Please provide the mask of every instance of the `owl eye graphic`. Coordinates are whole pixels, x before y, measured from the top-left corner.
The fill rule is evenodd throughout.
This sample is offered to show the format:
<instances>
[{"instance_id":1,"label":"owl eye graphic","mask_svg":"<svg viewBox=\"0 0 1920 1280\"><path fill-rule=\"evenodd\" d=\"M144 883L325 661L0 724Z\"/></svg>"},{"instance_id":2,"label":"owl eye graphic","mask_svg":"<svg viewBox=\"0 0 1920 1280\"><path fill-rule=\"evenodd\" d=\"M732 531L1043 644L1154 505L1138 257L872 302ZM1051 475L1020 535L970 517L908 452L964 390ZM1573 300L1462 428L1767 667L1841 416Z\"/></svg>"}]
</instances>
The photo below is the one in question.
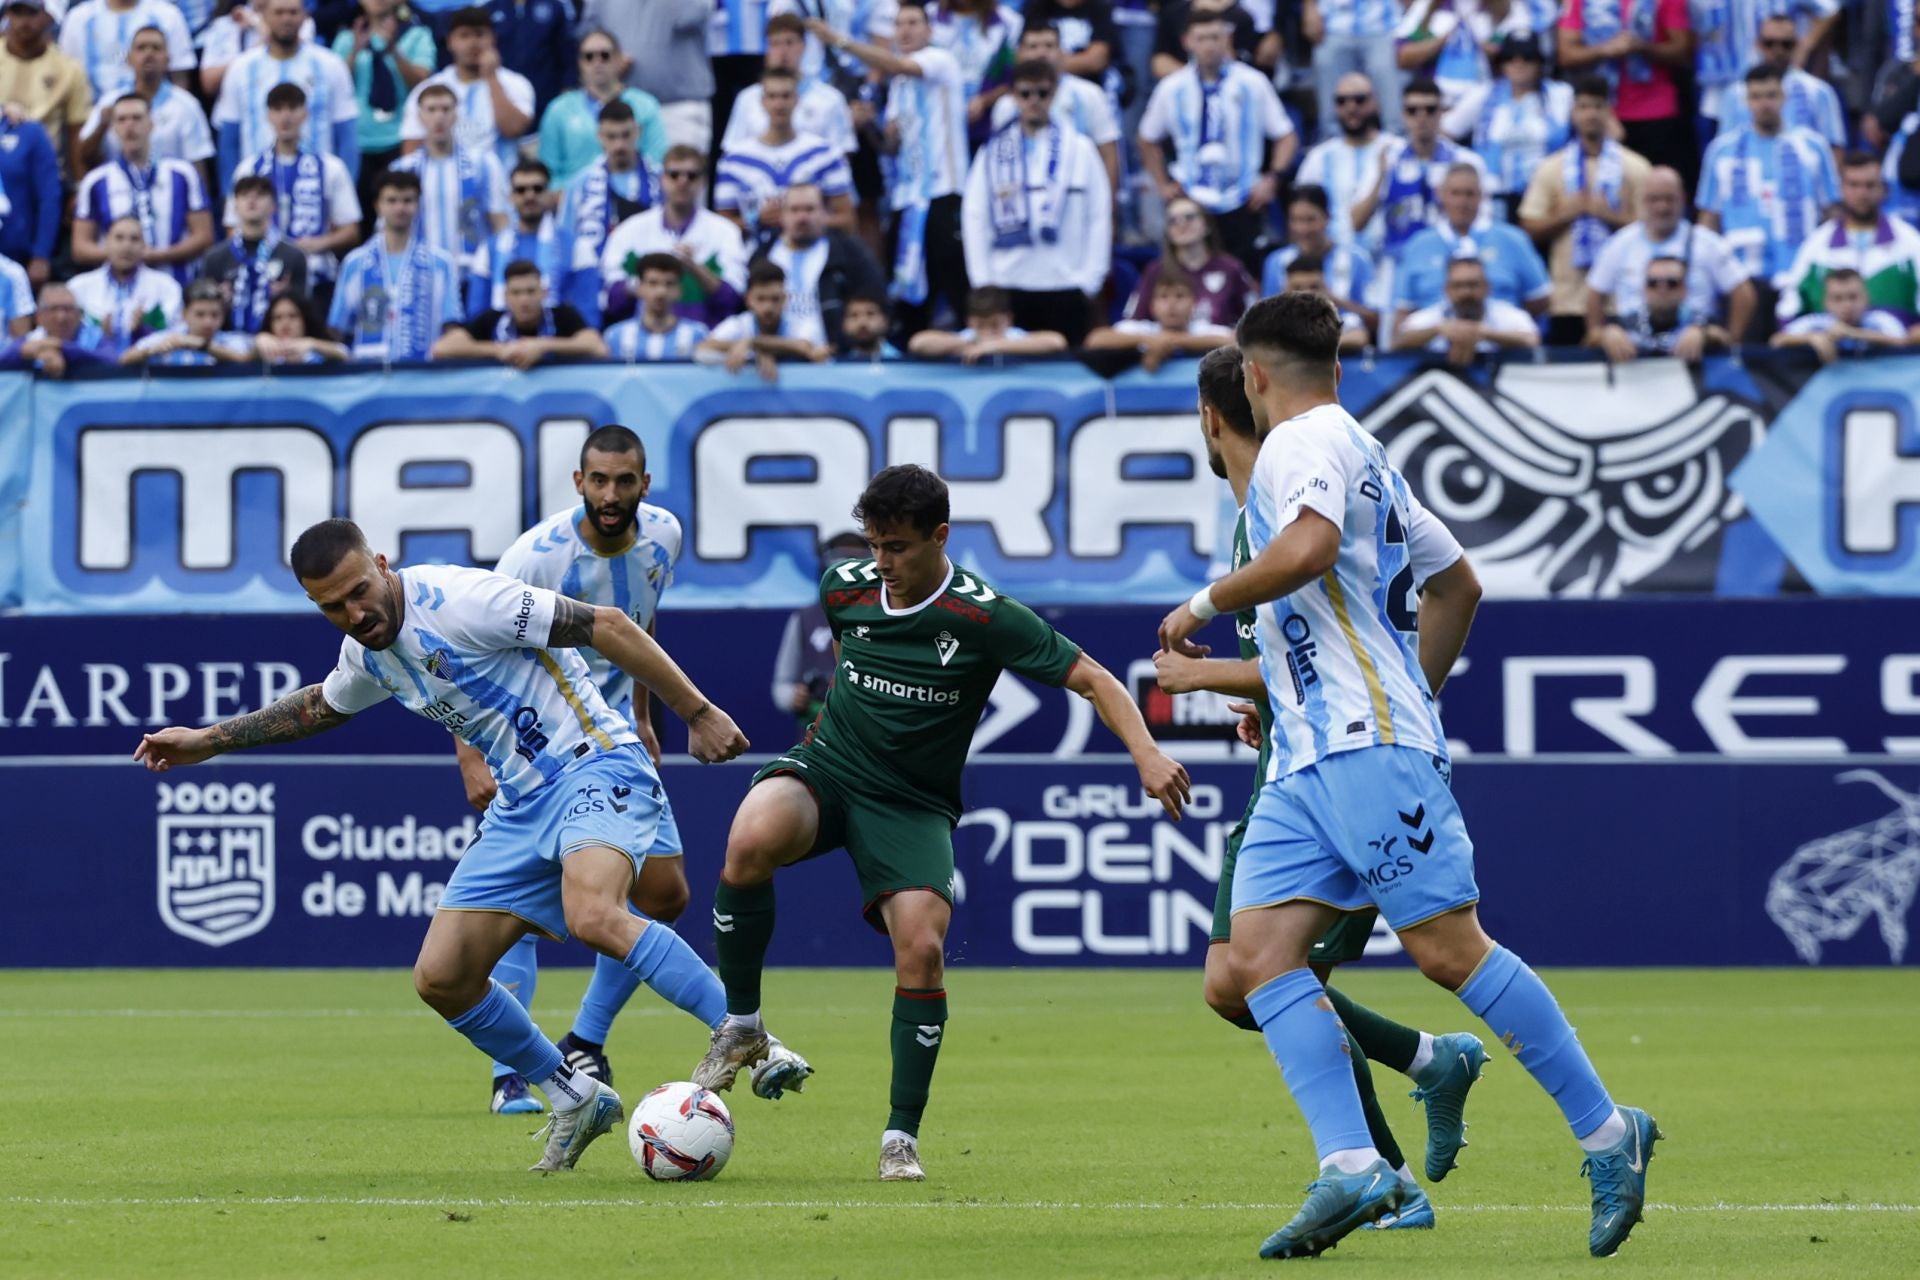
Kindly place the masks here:
<instances>
[{"instance_id":1,"label":"owl eye graphic","mask_svg":"<svg viewBox=\"0 0 1920 1280\"><path fill-rule=\"evenodd\" d=\"M1470 555L1490 594L1510 596L1607 596L1650 587L1711 585L1718 532L1740 508L1725 481L1736 462L1757 443L1763 425L1756 412L1720 393L1701 397L1684 369L1634 377L1627 395L1604 366L1528 366L1503 370L1491 393L1441 370L1422 371L1368 412L1364 421L1424 505L1446 523Z\"/></svg>"}]
</instances>

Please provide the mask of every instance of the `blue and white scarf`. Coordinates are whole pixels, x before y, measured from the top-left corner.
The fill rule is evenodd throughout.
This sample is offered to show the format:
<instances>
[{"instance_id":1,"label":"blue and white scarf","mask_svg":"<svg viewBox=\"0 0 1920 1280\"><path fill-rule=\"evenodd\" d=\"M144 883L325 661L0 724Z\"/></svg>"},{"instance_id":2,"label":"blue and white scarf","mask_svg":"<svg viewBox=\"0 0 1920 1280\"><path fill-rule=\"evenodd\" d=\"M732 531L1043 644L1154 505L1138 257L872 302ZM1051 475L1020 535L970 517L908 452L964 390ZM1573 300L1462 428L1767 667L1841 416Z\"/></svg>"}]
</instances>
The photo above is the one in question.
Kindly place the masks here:
<instances>
[{"instance_id":1,"label":"blue and white scarf","mask_svg":"<svg viewBox=\"0 0 1920 1280\"><path fill-rule=\"evenodd\" d=\"M1753 208L1759 215L1762 223L1782 236L1785 244L1797 247L1805 240L1810 229L1808 221L1809 180L1799 152L1784 131L1773 138L1777 168L1777 184L1774 201L1781 215L1777 222L1759 204L1750 184L1750 150L1755 134L1750 128L1741 132L1732 167L1726 202L1729 209Z\"/></svg>"},{"instance_id":2,"label":"blue and white scarf","mask_svg":"<svg viewBox=\"0 0 1920 1280\"><path fill-rule=\"evenodd\" d=\"M303 151L332 154L333 104L331 100L331 82L321 55L331 56L330 52L315 45L303 46L293 57L284 61L273 58L264 45L257 48L257 57L248 59L247 90L240 98L243 114L240 123L243 149L270 149L274 140L266 105L268 92L282 82L299 84L307 98L308 118L301 138Z\"/></svg>"},{"instance_id":3,"label":"blue and white scarf","mask_svg":"<svg viewBox=\"0 0 1920 1280\"><path fill-rule=\"evenodd\" d=\"M496 234L492 242L490 258L491 307L504 308L505 269L514 261L524 259L535 263L546 286L546 302L550 307L559 301L559 289L568 268L562 256L560 239L553 214L544 214L535 232L530 235L516 227L509 227Z\"/></svg>"},{"instance_id":4,"label":"blue and white scarf","mask_svg":"<svg viewBox=\"0 0 1920 1280\"><path fill-rule=\"evenodd\" d=\"M484 152L465 146L455 146L449 158L432 156L424 147L394 162L393 169L415 172L422 181L420 219L415 235L452 256L464 267L474 270L473 256L491 235L489 176L482 159ZM455 179L454 208L443 208L447 194L429 166L437 167L449 159L453 162Z\"/></svg>"},{"instance_id":5,"label":"blue and white scarf","mask_svg":"<svg viewBox=\"0 0 1920 1280\"><path fill-rule=\"evenodd\" d=\"M435 337L427 318L433 285L429 252L416 235L398 256L387 250L384 231L376 228L361 281L359 331L370 338L376 333L383 334L387 360L425 359Z\"/></svg>"},{"instance_id":6,"label":"blue and white scarf","mask_svg":"<svg viewBox=\"0 0 1920 1280\"><path fill-rule=\"evenodd\" d=\"M1911 63L1920 52L1920 45L1916 41L1916 6L1913 0L1888 0L1888 16L1890 41L1896 60L1905 63Z\"/></svg>"},{"instance_id":7,"label":"blue and white scarf","mask_svg":"<svg viewBox=\"0 0 1920 1280\"><path fill-rule=\"evenodd\" d=\"M543 305L540 322L536 334L530 335L521 333L510 311L503 309L494 329L494 342L503 344L527 337L537 337L546 338L555 336L556 332L552 308Z\"/></svg>"},{"instance_id":8,"label":"blue and white scarf","mask_svg":"<svg viewBox=\"0 0 1920 1280\"><path fill-rule=\"evenodd\" d=\"M896 255L889 292L894 300L916 306L924 303L928 297L929 287L925 258L925 235L929 205L916 203L898 211Z\"/></svg>"},{"instance_id":9,"label":"blue and white scarf","mask_svg":"<svg viewBox=\"0 0 1920 1280\"><path fill-rule=\"evenodd\" d=\"M653 207L662 201L658 183L644 158L638 159L635 169L616 175L609 170L603 156L576 177L568 189L563 219L576 246L574 261L578 265L584 264L588 246L595 264L611 230L627 217Z\"/></svg>"},{"instance_id":10,"label":"blue and white scarf","mask_svg":"<svg viewBox=\"0 0 1920 1280\"><path fill-rule=\"evenodd\" d=\"M299 240L323 235L328 230L325 202L324 162L318 154L302 148L291 162L283 162L275 149L270 149L257 159L253 167L254 172L271 177L276 197L275 225L288 239Z\"/></svg>"},{"instance_id":11,"label":"blue and white scarf","mask_svg":"<svg viewBox=\"0 0 1920 1280\"><path fill-rule=\"evenodd\" d=\"M272 299L271 286L280 276L270 271L275 250L281 241L277 233L270 229L250 253L241 239L237 234L230 240L230 249L240 268L233 285L230 307L230 323L237 329L247 333L258 333L265 324Z\"/></svg>"},{"instance_id":12,"label":"blue and white scarf","mask_svg":"<svg viewBox=\"0 0 1920 1280\"><path fill-rule=\"evenodd\" d=\"M1655 37L1657 0L1583 0L1584 42L1590 45L1603 45L1624 32L1651 43ZM1635 83L1647 83L1653 79L1652 65L1645 56L1634 55L1625 59L1627 77ZM1619 76L1613 59L1601 64L1601 72L1617 87Z\"/></svg>"},{"instance_id":13,"label":"blue and white scarf","mask_svg":"<svg viewBox=\"0 0 1920 1280\"><path fill-rule=\"evenodd\" d=\"M1611 139L1604 139L1599 156L1593 160L1593 189L1616 211L1622 209L1623 149ZM1583 272L1589 270L1612 231L1600 218L1582 216L1575 219L1571 228L1573 265ZM1587 157L1580 142L1575 140L1561 153L1564 158L1563 174L1566 191L1571 196L1577 196L1587 189Z\"/></svg>"},{"instance_id":14,"label":"blue and white scarf","mask_svg":"<svg viewBox=\"0 0 1920 1280\"><path fill-rule=\"evenodd\" d=\"M1047 159L1042 185L1036 190L1029 171L1027 135L1018 119L994 135L987 144L987 176L990 206L989 214L996 250L1057 243L1066 197L1063 157L1064 135L1059 125L1048 124L1036 140L1046 151Z\"/></svg>"}]
</instances>

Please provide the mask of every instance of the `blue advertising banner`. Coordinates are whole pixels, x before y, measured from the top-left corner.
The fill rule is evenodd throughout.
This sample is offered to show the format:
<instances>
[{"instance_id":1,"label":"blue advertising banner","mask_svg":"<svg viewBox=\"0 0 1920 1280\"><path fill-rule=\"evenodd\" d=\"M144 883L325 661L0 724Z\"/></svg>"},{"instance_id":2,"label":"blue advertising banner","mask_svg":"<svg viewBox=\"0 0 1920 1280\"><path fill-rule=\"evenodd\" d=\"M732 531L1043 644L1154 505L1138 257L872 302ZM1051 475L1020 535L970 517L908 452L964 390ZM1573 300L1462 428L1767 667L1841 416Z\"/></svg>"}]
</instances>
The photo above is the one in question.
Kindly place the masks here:
<instances>
[{"instance_id":1,"label":"blue advertising banner","mask_svg":"<svg viewBox=\"0 0 1920 1280\"><path fill-rule=\"evenodd\" d=\"M912 363L784 368L778 385L692 365L450 369L60 381L0 378L0 603L36 612L279 611L303 606L284 554L298 530L328 515L350 515L400 563L436 559L489 564L534 519L570 505L578 445L597 424L631 424L648 444L653 499L681 519L687 541L668 608L793 607L813 590L819 540L848 526L852 500L875 469L907 460L935 466L952 484L956 557L1004 591L1037 605L1172 600L1191 592L1225 556L1226 489L1208 470L1195 419L1192 363L1105 379L1071 361L982 368ZM1493 598L1598 597L1666 591L1769 596L1807 583L1824 592L1920 595L1919 356L1858 361L1810 372L1802 362L1511 363L1457 371L1401 356L1348 364L1342 397L1466 546Z\"/></svg>"}]
</instances>

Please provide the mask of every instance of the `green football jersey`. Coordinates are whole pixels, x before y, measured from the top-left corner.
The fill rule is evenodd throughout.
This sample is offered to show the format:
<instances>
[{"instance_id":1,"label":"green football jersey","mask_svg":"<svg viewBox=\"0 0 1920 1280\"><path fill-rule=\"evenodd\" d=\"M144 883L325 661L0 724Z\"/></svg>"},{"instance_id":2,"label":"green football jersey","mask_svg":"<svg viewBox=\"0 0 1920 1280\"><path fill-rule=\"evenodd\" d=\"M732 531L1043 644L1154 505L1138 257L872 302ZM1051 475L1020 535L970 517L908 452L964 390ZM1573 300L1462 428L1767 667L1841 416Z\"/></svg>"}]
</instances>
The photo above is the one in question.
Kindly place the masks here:
<instances>
[{"instance_id":1,"label":"green football jersey","mask_svg":"<svg viewBox=\"0 0 1920 1280\"><path fill-rule=\"evenodd\" d=\"M1265 778L1272 737L1272 712L1266 696L1262 693L1253 699L1259 713L1261 739L1256 768L1256 794L1261 781ZM1254 608L1238 612L1233 616L1242 660L1259 660L1260 654L1256 638L1257 612ZM1247 531L1247 514L1243 506L1233 529L1232 568L1237 571L1252 559Z\"/></svg>"},{"instance_id":2,"label":"green football jersey","mask_svg":"<svg viewBox=\"0 0 1920 1280\"><path fill-rule=\"evenodd\" d=\"M954 565L943 587L912 610L893 611L884 603L884 586L871 559L855 559L832 566L821 581L821 597L833 635L839 643L838 666L823 709L808 736L809 755L830 769L839 780L878 798L936 809L957 821L962 811L960 780L972 736L1003 668L1051 686L1063 684L1079 656L1079 649L1023 605L995 591L976 574Z\"/></svg>"}]
</instances>

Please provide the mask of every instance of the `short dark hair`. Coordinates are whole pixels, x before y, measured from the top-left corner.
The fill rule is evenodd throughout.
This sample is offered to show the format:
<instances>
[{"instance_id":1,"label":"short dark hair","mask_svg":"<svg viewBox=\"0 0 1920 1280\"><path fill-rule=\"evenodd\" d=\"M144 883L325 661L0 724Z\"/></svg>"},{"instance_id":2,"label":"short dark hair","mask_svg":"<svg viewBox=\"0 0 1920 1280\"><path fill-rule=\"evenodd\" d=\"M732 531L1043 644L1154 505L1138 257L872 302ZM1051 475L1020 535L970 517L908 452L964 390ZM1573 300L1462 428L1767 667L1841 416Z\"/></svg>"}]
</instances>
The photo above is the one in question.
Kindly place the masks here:
<instances>
[{"instance_id":1,"label":"short dark hair","mask_svg":"<svg viewBox=\"0 0 1920 1280\"><path fill-rule=\"evenodd\" d=\"M421 87L416 98L416 105L424 103L429 97L443 97L456 104L456 112L458 107L458 96L450 86L443 82L429 82Z\"/></svg>"},{"instance_id":2,"label":"short dark hair","mask_svg":"<svg viewBox=\"0 0 1920 1280\"><path fill-rule=\"evenodd\" d=\"M1324 186L1309 183L1293 186L1286 202L1288 210L1295 204L1304 202L1311 205L1327 216L1331 216L1331 204L1329 195Z\"/></svg>"},{"instance_id":3,"label":"short dark hair","mask_svg":"<svg viewBox=\"0 0 1920 1280\"><path fill-rule=\"evenodd\" d=\"M807 31L802 20L796 13L784 12L772 16L767 21L764 35L768 37L782 33L804 37Z\"/></svg>"},{"instance_id":4,"label":"short dark hair","mask_svg":"<svg viewBox=\"0 0 1920 1280\"><path fill-rule=\"evenodd\" d=\"M1226 12L1220 9L1204 9L1197 6L1189 7L1181 32L1188 32L1199 26L1221 23L1231 24L1231 20Z\"/></svg>"},{"instance_id":5,"label":"short dark hair","mask_svg":"<svg viewBox=\"0 0 1920 1280\"><path fill-rule=\"evenodd\" d=\"M1606 79L1597 75L1583 75L1572 80L1572 87L1575 98L1594 98L1610 103L1612 99L1612 88Z\"/></svg>"},{"instance_id":6,"label":"short dark hair","mask_svg":"<svg viewBox=\"0 0 1920 1280\"><path fill-rule=\"evenodd\" d=\"M1883 162L1871 153L1857 149L1849 149L1842 154L1839 166L1841 170L1869 167L1879 171Z\"/></svg>"},{"instance_id":7,"label":"short dark hair","mask_svg":"<svg viewBox=\"0 0 1920 1280\"><path fill-rule=\"evenodd\" d=\"M855 303L869 303L878 307L884 316L890 313L889 300L884 289L868 286L854 289L845 300L848 307Z\"/></svg>"},{"instance_id":8,"label":"short dark hair","mask_svg":"<svg viewBox=\"0 0 1920 1280\"><path fill-rule=\"evenodd\" d=\"M1256 426L1250 403L1245 393L1242 354L1237 346L1227 345L1208 351L1199 362L1198 383L1201 401L1217 413L1237 435L1251 439L1256 435Z\"/></svg>"},{"instance_id":9,"label":"short dark hair","mask_svg":"<svg viewBox=\"0 0 1920 1280\"><path fill-rule=\"evenodd\" d=\"M269 333L274 312L284 304L293 306L302 323L302 336L320 335L324 329L316 317L310 301L302 296L291 293L284 293L271 299L265 313L260 320L257 333Z\"/></svg>"},{"instance_id":10,"label":"short dark hair","mask_svg":"<svg viewBox=\"0 0 1920 1280\"><path fill-rule=\"evenodd\" d=\"M510 177L524 172L534 174L551 183L552 177L551 170L542 162L531 157L523 157L510 169Z\"/></svg>"},{"instance_id":11,"label":"short dark hair","mask_svg":"<svg viewBox=\"0 0 1920 1280\"><path fill-rule=\"evenodd\" d=\"M684 268L680 259L673 254L661 252L650 252L640 258L634 273L636 279L644 278L650 272L663 271L672 274L676 280L684 280Z\"/></svg>"},{"instance_id":12,"label":"short dark hair","mask_svg":"<svg viewBox=\"0 0 1920 1280\"><path fill-rule=\"evenodd\" d=\"M389 189L406 191L418 196L421 190L420 178L416 173L405 170L389 169L381 175L375 190L375 202Z\"/></svg>"},{"instance_id":13,"label":"short dark hair","mask_svg":"<svg viewBox=\"0 0 1920 1280\"><path fill-rule=\"evenodd\" d=\"M1043 83L1051 87L1057 87L1059 80L1059 72L1051 63L1041 59L1027 59L1016 63L1011 70L1008 81L1012 84L1031 83Z\"/></svg>"},{"instance_id":14,"label":"short dark hair","mask_svg":"<svg viewBox=\"0 0 1920 1280\"><path fill-rule=\"evenodd\" d=\"M966 302L966 313L967 317L995 315L1012 312L1012 302L1009 293L1004 288L983 285L970 288Z\"/></svg>"},{"instance_id":15,"label":"short dark hair","mask_svg":"<svg viewBox=\"0 0 1920 1280\"><path fill-rule=\"evenodd\" d=\"M371 553L364 532L351 520L336 518L322 521L309 527L295 540L290 553L290 565L297 578L305 582L320 579L333 572L346 557L356 552Z\"/></svg>"},{"instance_id":16,"label":"short dark hair","mask_svg":"<svg viewBox=\"0 0 1920 1280\"><path fill-rule=\"evenodd\" d=\"M799 77L793 70L782 67L767 67L762 70L759 78L762 83L771 80L782 80L792 82L797 86Z\"/></svg>"},{"instance_id":17,"label":"short dark hair","mask_svg":"<svg viewBox=\"0 0 1920 1280\"><path fill-rule=\"evenodd\" d=\"M1024 40L1028 35L1050 35L1058 42L1060 38L1059 28L1052 19L1024 23L1020 39Z\"/></svg>"},{"instance_id":18,"label":"short dark hair","mask_svg":"<svg viewBox=\"0 0 1920 1280\"><path fill-rule=\"evenodd\" d=\"M131 102L137 102L146 110L151 111L151 102L146 96L137 92L129 91L118 96L113 102L109 110L109 120L113 111L121 105Z\"/></svg>"},{"instance_id":19,"label":"short dark hair","mask_svg":"<svg viewBox=\"0 0 1920 1280\"><path fill-rule=\"evenodd\" d=\"M1748 86L1758 83L1771 81L1777 83L1784 79L1780 70L1766 63L1758 63L1749 69L1742 78Z\"/></svg>"},{"instance_id":20,"label":"short dark hair","mask_svg":"<svg viewBox=\"0 0 1920 1280\"><path fill-rule=\"evenodd\" d=\"M1827 272L1822 283L1823 291L1835 281L1845 282L1850 281L1861 282L1864 286L1865 278L1859 270L1849 267L1837 267Z\"/></svg>"},{"instance_id":21,"label":"short dark hair","mask_svg":"<svg viewBox=\"0 0 1920 1280\"><path fill-rule=\"evenodd\" d=\"M1285 275L1313 273L1324 273L1325 267L1324 257L1318 254L1300 253L1285 266Z\"/></svg>"},{"instance_id":22,"label":"short dark hair","mask_svg":"<svg viewBox=\"0 0 1920 1280\"><path fill-rule=\"evenodd\" d=\"M900 0L896 12L909 8L918 9L922 14L923 18L927 18L927 0Z\"/></svg>"},{"instance_id":23,"label":"short dark hair","mask_svg":"<svg viewBox=\"0 0 1920 1280\"><path fill-rule=\"evenodd\" d=\"M688 144L683 143L671 145L663 155L663 166L671 163L677 159L682 159L696 162L704 175L707 165L707 155L705 151Z\"/></svg>"},{"instance_id":24,"label":"short dark hair","mask_svg":"<svg viewBox=\"0 0 1920 1280\"><path fill-rule=\"evenodd\" d=\"M1243 352L1256 359L1260 350L1278 354L1282 361L1331 379L1337 358L1342 329L1340 317L1332 301L1322 295L1300 291L1288 291L1257 301L1241 318L1236 329L1236 342Z\"/></svg>"},{"instance_id":25,"label":"short dark hair","mask_svg":"<svg viewBox=\"0 0 1920 1280\"><path fill-rule=\"evenodd\" d=\"M1422 76L1411 81L1402 90L1402 101L1413 96L1426 96L1439 98L1443 96L1440 87L1434 79Z\"/></svg>"},{"instance_id":26,"label":"short dark hair","mask_svg":"<svg viewBox=\"0 0 1920 1280\"><path fill-rule=\"evenodd\" d=\"M630 104L617 97L602 106L598 118L599 123L635 123L637 118Z\"/></svg>"},{"instance_id":27,"label":"short dark hair","mask_svg":"<svg viewBox=\"0 0 1920 1280\"><path fill-rule=\"evenodd\" d=\"M770 284L785 285L787 277L785 272L778 264L763 258L753 264L749 272L747 285L748 291L762 285Z\"/></svg>"},{"instance_id":28,"label":"short dark hair","mask_svg":"<svg viewBox=\"0 0 1920 1280\"><path fill-rule=\"evenodd\" d=\"M1449 280L1454 272L1459 267L1466 266L1470 267L1481 274L1483 278L1487 275L1485 264L1477 254L1456 254L1447 261L1445 274Z\"/></svg>"},{"instance_id":29,"label":"short dark hair","mask_svg":"<svg viewBox=\"0 0 1920 1280\"><path fill-rule=\"evenodd\" d=\"M516 279L530 275L538 278L541 274L539 266L531 260L523 258L511 260L505 267L503 273L503 282L510 282Z\"/></svg>"},{"instance_id":30,"label":"short dark hair","mask_svg":"<svg viewBox=\"0 0 1920 1280\"><path fill-rule=\"evenodd\" d=\"M489 12L486 8L478 6L469 6L455 11L448 20L446 29L449 35L463 29L483 28L489 31L493 31L493 23Z\"/></svg>"},{"instance_id":31,"label":"short dark hair","mask_svg":"<svg viewBox=\"0 0 1920 1280\"><path fill-rule=\"evenodd\" d=\"M644 473L646 466L646 452L644 444L636 433L626 426L618 424L608 424L595 429L583 442L580 455L580 470L585 471L587 454L594 451L617 455L631 453L638 454L641 469Z\"/></svg>"},{"instance_id":32,"label":"short dark hair","mask_svg":"<svg viewBox=\"0 0 1920 1280\"><path fill-rule=\"evenodd\" d=\"M950 520L950 500L946 483L932 471L916 464L903 464L886 468L877 474L862 493L852 509L852 517L862 525L881 529L907 524L924 537Z\"/></svg>"},{"instance_id":33,"label":"short dark hair","mask_svg":"<svg viewBox=\"0 0 1920 1280\"><path fill-rule=\"evenodd\" d=\"M1152 293L1157 294L1164 289L1182 289L1192 294L1198 295L1198 289L1191 275L1178 265L1162 260L1160 267L1155 279Z\"/></svg>"},{"instance_id":34,"label":"short dark hair","mask_svg":"<svg viewBox=\"0 0 1920 1280\"><path fill-rule=\"evenodd\" d=\"M1649 259L1645 269L1650 272L1653 267L1669 263L1685 268L1687 264L1682 258L1669 254L1660 254Z\"/></svg>"},{"instance_id":35,"label":"short dark hair","mask_svg":"<svg viewBox=\"0 0 1920 1280\"><path fill-rule=\"evenodd\" d=\"M308 103L307 94L301 86L292 82L282 82L273 86L267 94L265 105L269 110L282 108L303 107Z\"/></svg>"},{"instance_id":36,"label":"short dark hair","mask_svg":"<svg viewBox=\"0 0 1920 1280\"><path fill-rule=\"evenodd\" d=\"M236 179L231 193L236 199L244 195L259 193L277 200L277 194L272 179L264 174L253 174Z\"/></svg>"}]
</instances>

